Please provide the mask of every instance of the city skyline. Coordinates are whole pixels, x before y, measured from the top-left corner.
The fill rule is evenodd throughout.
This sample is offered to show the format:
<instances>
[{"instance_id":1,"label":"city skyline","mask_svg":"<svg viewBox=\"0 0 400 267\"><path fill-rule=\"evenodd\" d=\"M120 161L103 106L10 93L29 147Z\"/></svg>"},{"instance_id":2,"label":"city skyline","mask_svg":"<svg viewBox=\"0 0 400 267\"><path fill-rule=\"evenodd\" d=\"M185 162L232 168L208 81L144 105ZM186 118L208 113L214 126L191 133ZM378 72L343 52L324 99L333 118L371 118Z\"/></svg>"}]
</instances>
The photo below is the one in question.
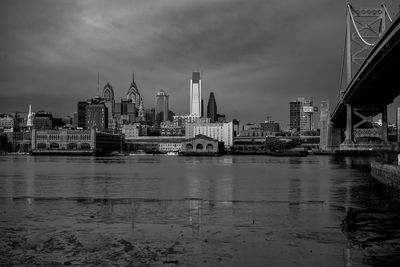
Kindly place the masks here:
<instances>
[{"instance_id":1,"label":"city skyline","mask_svg":"<svg viewBox=\"0 0 400 267\"><path fill-rule=\"evenodd\" d=\"M187 82L193 71L202 71L204 97L213 91L218 99L218 105L230 119L236 118L244 122L264 121L268 115L286 125L289 121L289 101L300 96L313 97L315 106L322 100L328 100L334 108L338 94L342 51L345 26L345 2L314 1L284 2L279 1L246 3L234 2L147 1L131 2L119 1L112 4L105 2L44 2L47 4L25 1L1 1L0 8L2 19L1 28L4 40L0 45L0 100L1 112L26 111L30 103L34 110L38 108L50 111L58 116L73 115L77 101L96 95L97 89L97 74L100 73L100 86L111 83L116 94L115 99L123 98L130 85L133 70L146 108L154 107L153 98L159 88L164 88L172 96L170 106L177 114L189 114L189 95ZM353 5L361 7L377 6L381 3L370 1L350 1ZM396 1L386 1L390 14L394 15L399 10ZM389 111L389 120L394 122L395 112ZM392 106L399 105L398 98ZM329 7L330 13L323 11Z\"/></svg>"}]
</instances>

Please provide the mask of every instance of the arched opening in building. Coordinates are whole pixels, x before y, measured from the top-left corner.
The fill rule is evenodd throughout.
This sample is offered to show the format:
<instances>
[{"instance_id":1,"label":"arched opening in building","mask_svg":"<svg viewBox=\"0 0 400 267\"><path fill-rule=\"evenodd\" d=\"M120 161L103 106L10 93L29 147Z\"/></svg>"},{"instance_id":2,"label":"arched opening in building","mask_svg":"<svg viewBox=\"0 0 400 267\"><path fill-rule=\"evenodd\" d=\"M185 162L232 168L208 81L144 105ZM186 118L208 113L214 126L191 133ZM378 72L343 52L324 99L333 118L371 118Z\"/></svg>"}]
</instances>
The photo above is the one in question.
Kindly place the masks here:
<instances>
[{"instance_id":1,"label":"arched opening in building","mask_svg":"<svg viewBox=\"0 0 400 267\"><path fill-rule=\"evenodd\" d=\"M191 144L187 144L186 147L187 152L188 151L192 151L193 150L193 146Z\"/></svg>"},{"instance_id":2,"label":"arched opening in building","mask_svg":"<svg viewBox=\"0 0 400 267\"><path fill-rule=\"evenodd\" d=\"M68 146L68 150L76 150L77 148L77 144L75 143L69 143Z\"/></svg>"},{"instance_id":3,"label":"arched opening in building","mask_svg":"<svg viewBox=\"0 0 400 267\"><path fill-rule=\"evenodd\" d=\"M59 149L59 144L57 143L51 143L50 145L50 149Z\"/></svg>"},{"instance_id":4,"label":"arched opening in building","mask_svg":"<svg viewBox=\"0 0 400 267\"><path fill-rule=\"evenodd\" d=\"M46 149L47 148L45 143L38 143L37 148L40 149Z\"/></svg>"},{"instance_id":5,"label":"arched opening in building","mask_svg":"<svg viewBox=\"0 0 400 267\"><path fill-rule=\"evenodd\" d=\"M90 144L86 143L82 143L81 145L81 149L84 150L90 150Z\"/></svg>"},{"instance_id":6,"label":"arched opening in building","mask_svg":"<svg viewBox=\"0 0 400 267\"><path fill-rule=\"evenodd\" d=\"M207 144L206 149L207 152L212 152L213 150L213 145L211 144Z\"/></svg>"},{"instance_id":7,"label":"arched opening in building","mask_svg":"<svg viewBox=\"0 0 400 267\"><path fill-rule=\"evenodd\" d=\"M201 144L197 144L196 147L196 151L202 151L203 149L203 145Z\"/></svg>"}]
</instances>

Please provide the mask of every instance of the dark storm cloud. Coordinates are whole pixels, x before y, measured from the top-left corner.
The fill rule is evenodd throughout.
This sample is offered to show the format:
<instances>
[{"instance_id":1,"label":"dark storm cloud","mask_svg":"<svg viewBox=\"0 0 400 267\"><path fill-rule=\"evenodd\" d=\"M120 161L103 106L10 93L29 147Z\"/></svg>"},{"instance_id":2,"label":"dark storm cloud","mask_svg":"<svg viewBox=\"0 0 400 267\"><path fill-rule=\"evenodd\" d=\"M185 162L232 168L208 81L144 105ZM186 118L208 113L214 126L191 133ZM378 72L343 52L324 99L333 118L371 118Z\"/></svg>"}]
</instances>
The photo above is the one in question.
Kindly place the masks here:
<instances>
[{"instance_id":1,"label":"dark storm cloud","mask_svg":"<svg viewBox=\"0 0 400 267\"><path fill-rule=\"evenodd\" d=\"M181 0L153 1L18 1L1 1L0 8L2 41L0 45L0 101L1 113L26 108L31 103L38 109L45 108L59 115L70 114L75 110L77 100L88 98L97 93L97 72L100 72L100 83L102 87L108 80L114 87L117 97L123 97L131 81L131 72L135 71L137 82L143 95L146 107L154 106L154 94L162 87L170 94L170 107L177 113L188 113L188 85L192 71L203 71L203 97L206 104L210 90L215 92L219 111L246 121L261 121L268 115L283 122L288 121L288 101L298 96L313 96L315 100L328 99L334 104L338 91L344 32L345 2L329 0L245 1L224 0L186 1ZM380 4L370 0L370 4Z\"/></svg>"}]
</instances>

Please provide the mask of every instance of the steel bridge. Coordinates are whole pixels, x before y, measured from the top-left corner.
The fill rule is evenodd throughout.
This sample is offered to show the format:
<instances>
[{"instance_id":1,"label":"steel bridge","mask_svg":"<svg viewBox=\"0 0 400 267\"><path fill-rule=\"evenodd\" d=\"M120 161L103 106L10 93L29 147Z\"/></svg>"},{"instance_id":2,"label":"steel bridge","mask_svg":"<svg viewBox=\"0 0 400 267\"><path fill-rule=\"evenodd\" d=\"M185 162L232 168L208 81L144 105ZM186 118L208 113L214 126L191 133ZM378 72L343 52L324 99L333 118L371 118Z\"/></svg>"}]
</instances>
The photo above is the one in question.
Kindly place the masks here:
<instances>
[{"instance_id":1,"label":"steel bridge","mask_svg":"<svg viewBox=\"0 0 400 267\"><path fill-rule=\"evenodd\" d=\"M387 134L388 126L387 106L400 94L400 16L398 15L392 20L387 12L386 7L382 5L381 9L367 10L357 10L347 3L347 28L346 37L347 71L347 87L342 93L340 98L330 117L330 127L328 131L328 146L332 148L349 149L362 147L362 143L371 143L371 139L380 140L380 144L388 144ZM358 70L352 76L352 67L359 57L360 51L352 54L351 45L352 41L356 41L361 50L368 51L359 66ZM380 129L372 126L372 118L382 113L382 125ZM376 17L371 23L357 23L355 16ZM381 32L371 29L371 24L378 21ZM377 33L376 37L370 34L363 36L361 30L366 30ZM392 22L385 30L385 23L387 18ZM351 22L353 27L353 36L350 32ZM345 130L345 139L341 137ZM370 41L375 37L375 43Z\"/></svg>"}]
</instances>

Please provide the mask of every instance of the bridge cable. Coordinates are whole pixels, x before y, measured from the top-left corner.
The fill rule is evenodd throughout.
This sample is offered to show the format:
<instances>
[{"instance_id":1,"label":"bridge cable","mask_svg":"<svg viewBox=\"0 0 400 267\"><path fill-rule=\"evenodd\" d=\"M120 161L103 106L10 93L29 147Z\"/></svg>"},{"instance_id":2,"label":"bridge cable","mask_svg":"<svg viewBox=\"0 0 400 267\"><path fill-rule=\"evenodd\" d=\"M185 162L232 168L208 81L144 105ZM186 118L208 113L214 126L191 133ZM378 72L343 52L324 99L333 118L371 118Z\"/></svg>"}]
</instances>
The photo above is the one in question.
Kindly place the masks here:
<instances>
[{"instance_id":1,"label":"bridge cable","mask_svg":"<svg viewBox=\"0 0 400 267\"><path fill-rule=\"evenodd\" d=\"M346 26L345 29L345 35L343 49L342 61L341 70L340 80L338 96L338 102L340 99L342 90L344 69L345 64L346 50L346 46L347 30L348 30Z\"/></svg>"},{"instance_id":2,"label":"bridge cable","mask_svg":"<svg viewBox=\"0 0 400 267\"><path fill-rule=\"evenodd\" d=\"M372 43L367 42L361 35L356 25L353 15L351 11L351 7L350 4L347 4L348 10L349 13L354 27L359 37L363 43L369 46L374 46L374 44Z\"/></svg>"},{"instance_id":3,"label":"bridge cable","mask_svg":"<svg viewBox=\"0 0 400 267\"><path fill-rule=\"evenodd\" d=\"M383 7L388 18L390 22L392 22L392 18L391 18L389 13L387 9L385 4L382 4Z\"/></svg>"}]
</instances>

